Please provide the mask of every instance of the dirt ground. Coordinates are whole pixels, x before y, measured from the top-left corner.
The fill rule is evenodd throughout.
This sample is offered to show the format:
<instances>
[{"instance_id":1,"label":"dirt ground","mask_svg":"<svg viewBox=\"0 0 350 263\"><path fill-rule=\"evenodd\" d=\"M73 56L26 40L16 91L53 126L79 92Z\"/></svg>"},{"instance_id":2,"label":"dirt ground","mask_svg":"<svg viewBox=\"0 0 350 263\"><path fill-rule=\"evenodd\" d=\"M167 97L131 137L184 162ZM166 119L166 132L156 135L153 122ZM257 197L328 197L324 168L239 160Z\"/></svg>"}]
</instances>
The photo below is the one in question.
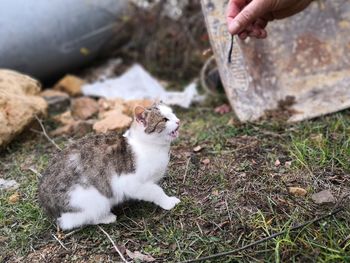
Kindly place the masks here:
<instances>
[{"instance_id":1,"label":"dirt ground","mask_svg":"<svg viewBox=\"0 0 350 263\"><path fill-rule=\"evenodd\" d=\"M115 224L103 226L121 250L138 251L146 255L150 255L158 261L177 262L237 248L279 231L289 229L295 225L312 219L337 207L344 207L343 211L332 217L294 232L288 232L281 236L230 257L220 258L216 262L345 262L350 260L349 212L350 172L350 141L349 136L350 112L346 111L299 124L290 125L266 120L256 124L241 124L229 113L222 115L213 112L216 101L205 106L195 107L190 110L175 109L182 121L181 135L172 147L169 171L162 184L167 193L178 196L182 201L174 210L165 211L152 204L136 202L126 204L113 210L119 218ZM58 236L54 226L39 208L36 197L38 177L29 168L41 171L45 168L50 155L56 149L45 137L37 134L27 134L10 145L0 158L0 175L17 180L21 186L18 190L19 200L11 203L9 199L13 192L0 192L0 237L2 262L117 262L119 258L106 236L96 226L90 226L68 236L59 237L62 245L54 238ZM336 203L317 205L311 199L312 194L326 189L330 190L336 199ZM292 186L306 189L306 196L295 196L287 189ZM54 138L60 146L64 146L71 138Z\"/></svg>"}]
</instances>

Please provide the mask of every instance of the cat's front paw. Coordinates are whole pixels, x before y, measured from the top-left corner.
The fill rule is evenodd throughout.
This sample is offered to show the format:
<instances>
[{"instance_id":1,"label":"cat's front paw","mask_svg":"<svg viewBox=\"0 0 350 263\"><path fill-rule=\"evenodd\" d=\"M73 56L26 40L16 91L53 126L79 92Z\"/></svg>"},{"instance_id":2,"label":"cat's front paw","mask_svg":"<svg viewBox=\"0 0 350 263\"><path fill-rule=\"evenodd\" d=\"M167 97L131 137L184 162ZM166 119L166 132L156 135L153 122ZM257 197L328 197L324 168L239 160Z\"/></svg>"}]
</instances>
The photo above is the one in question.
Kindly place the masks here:
<instances>
[{"instance_id":1,"label":"cat's front paw","mask_svg":"<svg viewBox=\"0 0 350 263\"><path fill-rule=\"evenodd\" d=\"M176 204L180 203L180 199L177 199L179 198L172 196L174 197L169 197L166 199L160 204L161 208L165 209L166 210L170 210L176 206Z\"/></svg>"}]
</instances>

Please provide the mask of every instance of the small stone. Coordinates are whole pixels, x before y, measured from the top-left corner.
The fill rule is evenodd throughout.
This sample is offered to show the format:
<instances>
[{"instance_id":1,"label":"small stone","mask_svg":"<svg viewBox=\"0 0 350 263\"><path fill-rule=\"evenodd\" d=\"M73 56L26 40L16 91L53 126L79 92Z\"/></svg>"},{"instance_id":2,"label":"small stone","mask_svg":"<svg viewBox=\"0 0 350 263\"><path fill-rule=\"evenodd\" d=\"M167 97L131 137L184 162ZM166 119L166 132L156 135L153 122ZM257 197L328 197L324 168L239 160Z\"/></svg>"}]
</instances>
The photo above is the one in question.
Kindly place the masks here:
<instances>
[{"instance_id":1,"label":"small stone","mask_svg":"<svg viewBox=\"0 0 350 263\"><path fill-rule=\"evenodd\" d=\"M151 100L144 99L140 100L131 100L125 101L124 106L125 104L126 110L123 112L129 116L133 116L134 114L134 108L135 110L136 106L140 106L146 108L148 108L153 105L154 102Z\"/></svg>"},{"instance_id":2,"label":"small stone","mask_svg":"<svg viewBox=\"0 0 350 263\"><path fill-rule=\"evenodd\" d=\"M194 147L193 150L195 152L200 152L202 149L202 147L198 145L199 146Z\"/></svg>"},{"instance_id":3,"label":"small stone","mask_svg":"<svg viewBox=\"0 0 350 263\"><path fill-rule=\"evenodd\" d=\"M84 136L89 133L93 131L93 124L96 122L92 120L87 120L89 121L77 121L73 126L73 130L72 135L75 137L79 138Z\"/></svg>"},{"instance_id":4,"label":"small stone","mask_svg":"<svg viewBox=\"0 0 350 263\"><path fill-rule=\"evenodd\" d=\"M212 193L212 195L217 196L219 196L219 191L217 190L213 190Z\"/></svg>"},{"instance_id":5,"label":"small stone","mask_svg":"<svg viewBox=\"0 0 350 263\"><path fill-rule=\"evenodd\" d=\"M52 136L59 136L66 135L73 136L79 138L84 136L88 133L92 132L92 129L94 122L93 120L83 121L77 120L79 121L74 121L56 129L49 134Z\"/></svg>"},{"instance_id":6,"label":"small stone","mask_svg":"<svg viewBox=\"0 0 350 263\"><path fill-rule=\"evenodd\" d=\"M40 96L44 98L48 104L48 112L51 113L57 113L65 111L70 105L70 98L68 94L64 92L56 90L50 89L48 89L40 93Z\"/></svg>"},{"instance_id":7,"label":"small stone","mask_svg":"<svg viewBox=\"0 0 350 263\"><path fill-rule=\"evenodd\" d=\"M0 244L3 245L1 244L5 245L5 244L9 239L9 237L4 236L0 236Z\"/></svg>"},{"instance_id":8,"label":"small stone","mask_svg":"<svg viewBox=\"0 0 350 263\"><path fill-rule=\"evenodd\" d=\"M227 121L227 125L232 126L236 126L240 124L238 120L235 118L230 118L228 122Z\"/></svg>"},{"instance_id":9,"label":"small stone","mask_svg":"<svg viewBox=\"0 0 350 263\"><path fill-rule=\"evenodd\" d=\"M13 204L18 202L20 198L20 194L17 192L13 194L8 198L9 203Z\"/></svg>"},{"instance_id":10,"label":"small stone","mask_svg":"<svg viewBox=\"0 0 350 263\"><path fill-rule=\"evenodd\" d=\"M0 178L0 190L14 190L18 188L19 186L19 184L14 180L7 180Z\"/></svg>"},{"instance_id":11,"label":"small stone","mask_svg":"<svg viewBox=\"0 0 350 263\"><path fill-rule=\"evenodd\" d=\"M73 126L71 124L67 124L67 125L62 126L50 132L50 135L54 137L58 136L67 135L71 134L73 129Z\"/></svg>"},{"instance_id":12,"label":"small stone","mask_svg":"<svg viewBox=\"0 0 350 263\"><path fill-rule=\"evenodd\" d=\"M86 120L90 118L96 114L98 112L99 108L98 104L94 99L87 97L82 97L80 98L75 99L72 101L71 112L72 110L72 115L75 119Z\"/></svg>"},{"instance_id":13,"label":"small stone","mask_svg":"<svg viewBox=\"0 0 350 263\"><path fill-rule=\"evenodd\" d=\"M63 113L53 117L53 120L61 124L66 125L73 123L75 121L72 116L70 109L69 111L67 111Z\"/></svg>"},{"instance_id":14,"label":"small stone","mask_svg":"<svg viewBox=\"0 0 350 263\"><path fill-rule=\"evenodd\" d=\"M223 104L219 106L214 109L215 113L221 114L222 115L230 112L231 111L231 107L227 104Z\"/></svg>"},{"instance_id":15,"label":"small stone","mask_svg":"<svg viewBox=\"0 0 350 263\"><path fill-rule=\"evenodd\" d=\"M299 187L289 187L288 189L290 194L297 196L304 197L302 196L306 196L307 192L308 191L304 189Z\"/></svg>"},{"instance_id":16,"label":"small stone","mask_svg":"<svg viewBox=\"0 0 350 263\"><path fill-rule=\"evenodd\" d=\"M55 90L58 90L66 92L71 96L73 96L73 97L81 95L81 89L85 82L80 78L73 75L67 75L61 79L54 87Z\"/></svg>"},{"instance_id":17,"label":"small stone","mask_svg":"<svg viewBox=\"0 0 350 263\"><path fill-rule=\"evenodd\" d=\"M113 110L113 111L117 111L121 113L125 113L126 109L126 107L124 104L125 101L122 99L112 99L114 100L99 99L98 103L99 107L99 112L98 116L100 120L101 119L105 118L108 113L109 112Z\"/></svg>"},{"instance_id":18,"label":"small stone","mask_svg":"<svg viewBox=\"0 0 350 263\"><path fill-rule=\"evenodd\" d=\"M202 160L202 163L206 165L208 165L210 163L210 159L209 158L205 158L207 159Z\"/></svg>"},{"instance_id":19,"label":"small stone","mask_svg":"<svg viewBox=\"0 0 350 263\"><path fill-rule=\"evenodd\" d=\"M105 133L109 131L123 130L129 127L132 121L132 118L122 113L117 110L111 110L113 111L106 112L104 116L105 116L105 118L96 122L93 126L93 130L98 133Z\"/></svg>"},{"instance_id":20,"label":"small stone","mask_svg":"<svg viewBox=\"0 0 350 263\"><path fill-rule=\"evenodd\" d=\"M310 139L314 142L318 144L321 144L324 139L324 138L323 134L319 133L320 134L312 134L310 137Z\"/></svg>"},{"instance_id":21,"label":"small stone","mask_svg":"<svg viewBox=\"0 0 350 263\"><path fill-rule=\"evenodd\" d=\"M137 251L131 252L130 250L126 249L126 254L132 259L136 261L134 262L153 262L157 260L152 257L153 256L142 254L141 252Z\"/></svg>"},{"instance_id":22,"label":"small stone","mask_svg":"<svg viewBox=\"0 0 350 263\"><path fill-rule=\"evenodd\" d=\"M292 161L286 161L285 163L285 167L289 168L290 166L291 168Z\"/></svg>"},{"instance_id":23,"label":"small stone","mask_svg":"<svg viewBox=\"0 0 350 263\"><path fill-rule=\"evenodd\" d=\"M335 199L331 192L328 190L323 190L323 191L313 194L311 198L317 204L335 203L336 200Z\"/></svg>"}]
</instances>

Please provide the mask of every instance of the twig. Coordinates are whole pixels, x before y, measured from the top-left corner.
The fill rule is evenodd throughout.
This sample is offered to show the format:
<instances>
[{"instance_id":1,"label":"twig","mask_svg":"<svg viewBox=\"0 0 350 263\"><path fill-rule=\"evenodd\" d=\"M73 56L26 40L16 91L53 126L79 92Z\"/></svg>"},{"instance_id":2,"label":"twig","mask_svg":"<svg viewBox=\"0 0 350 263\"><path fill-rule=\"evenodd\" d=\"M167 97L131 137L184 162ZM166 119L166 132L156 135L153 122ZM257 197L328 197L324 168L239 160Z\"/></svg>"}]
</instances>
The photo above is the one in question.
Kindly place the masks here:
<instances>
[{"instance_id":1,"label":"twig","mask_svg":"<svg viewBox=\"0 0 350 263\"><path fill-rule=\"evenodd\" d=\"M195 222L201 234L202 236L203 234L203 232L200 226L196 220Z\"/></svg>"},{"instance_id":2,"label":"twig","mask_svg":"<svg viewBox=\"0 0 350 263\"><path fill-rule=\"evenodd\" d=\"M34 116L35 118L38 122L41 127L42 130L44 135L57 149L61 151L62 150L49 136L46 131L44 126L43 125L41 121L38 117L37 115Z\"/></svg>"},{"instance_id":3,"label":"twig","mask_svg":"<svg viewBox=\"0 0 350 263\"><path fill-rule=\"evenodd\" d=\"M344 247L346 244L350 239L350 234L340 243L340 247L344 249Z\"/></svg>"},{"instance_id":4,"label":"twig","mask_svg":"<svg viewBox=\"0 0 350 263\"><path fill-rule=\"evenodd\" d=\"M309 225L320 221L336 214L343 210L343 208L339 208L330 212L319 217L317 217L310 221L308 221L302 224L300 224L289 229L276 233L264 238L257 241L244 246L237 249L208 256L190 260L179 262L182 263L190 263L195 262L204 261L216 258L235 254L244 250L250 248L259 244L267 241L284 234L291 231L294 231Z\"/></svg>"},{"instance_id":5,"label":"twig","mask_svg":"<svg viewBox=\"0 0 350 263\"><path fill-rule=\"evenodd\" d=\"M74 230L66 234L64 234L64 238L66 238L72 235L81 230L82 229L76 229L78 230Z\"/></svg>"},{"instance_id":6,"label":"twig","mask_svg":"<svg viewBox=\"0 0 350 263\"><path fill-rule=\"evenodd\" d=\"M40 173L35 169L31 167L29 167L28 170L35 174L38 178L42 177L42 174Z\"/></svg>"},{"instance_id":7,"label":"twig","mask_svg":"<svg viewBox=\"0 0 350 263\"><path fill-rule=\"evenodd\" d=\"M270 131L266 130L261 130L258 132L260 132L265 135L267 136L276 137L281 139L285 139L284 136L275 132Z\"/></svg>"},{"instance_id":8,"label":"twig","mask_svg":"<svg viewBox=\"0 0 350 263\"><path fill-rule=\"evenodd\" d=\"M186 164L185 172L183 178L183 183L182 181L183 185L185 183L188 171L189 165L191 158L192 157L189 157Z\"/></svg>"},{"instance_id":9,"label":"twig","mask_svg":"<svg viewBox=\"0 0 350 263\"><path fill-rule=\"evenodd\" d=\"M114 248L119 255L123 262L128 263L128 262L124 257L118 248L115 244L111 237L110 236L103 228L98 225L97 227L105 234L112 244Z\"/></svg>"},{"instance_id":10,"label":"twig","mask_svg":"<svg viewBox=\"0 0 350 263\"><path fill-rule=\"evenodd\" d=\"M68 251L68 248L64 245L62 241L57 238L53 233L52 235L57 242L66 250Z\"/></svg>"},{"instance_id":11,"label":"twig","mask_svg":"<svg viewBox=\"0 0 350 263\"><path fill-rule=\"evenodd\" d=\"M225 204L229 218L230 223L232 223L232 219L230 211L228 205L226 198L225 200Z\"/></svg>"}]
</instances>

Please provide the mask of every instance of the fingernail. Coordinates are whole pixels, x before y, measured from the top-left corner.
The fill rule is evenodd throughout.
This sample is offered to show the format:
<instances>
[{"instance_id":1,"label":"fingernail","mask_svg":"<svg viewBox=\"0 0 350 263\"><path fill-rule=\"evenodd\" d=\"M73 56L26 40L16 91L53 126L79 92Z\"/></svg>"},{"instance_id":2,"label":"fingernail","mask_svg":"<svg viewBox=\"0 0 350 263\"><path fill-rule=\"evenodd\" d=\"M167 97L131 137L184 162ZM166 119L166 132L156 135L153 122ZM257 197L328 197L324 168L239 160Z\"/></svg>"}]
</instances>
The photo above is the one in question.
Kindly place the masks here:
<instances>
[{"instance_id":1,"label":"fingernail","mask_svg":"<svg viewBox=\"0 0 350 263\"><path fill-rule=\"evenodd\" d=\"M239 31L240 27L238 22L236 21L232 21L230 25L229 26L229 32L232 34L237 34Z\"/></svg>"}]
</instances>

